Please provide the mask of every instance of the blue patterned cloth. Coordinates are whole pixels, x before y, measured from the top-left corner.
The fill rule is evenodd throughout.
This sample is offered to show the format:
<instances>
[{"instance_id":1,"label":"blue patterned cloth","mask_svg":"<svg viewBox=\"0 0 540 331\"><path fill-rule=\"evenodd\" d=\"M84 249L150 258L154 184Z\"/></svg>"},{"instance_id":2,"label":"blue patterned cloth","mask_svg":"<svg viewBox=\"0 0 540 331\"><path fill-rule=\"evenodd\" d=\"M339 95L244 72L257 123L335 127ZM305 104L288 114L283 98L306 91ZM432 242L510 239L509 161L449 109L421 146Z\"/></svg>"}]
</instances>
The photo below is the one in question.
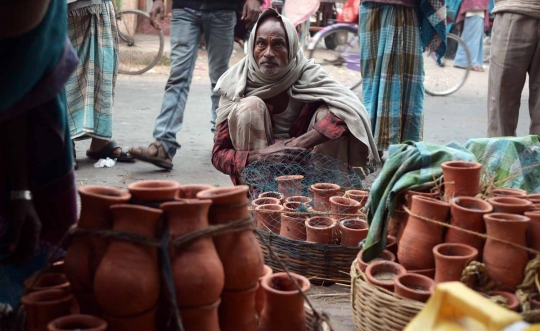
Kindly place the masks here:
<instances>
[{"instance_id":1,"label":"blue patterned cloth","mask_svg":"<svg viewBox=\"0 0 540 331\"><path fill-rule=\"evenodd\" d=\"M435 52L440 63L440 59L446 54L446 32L447 34L446 26L447 12L445 2L444 0L420 0L420 11L421 17L420 21L421 37L423 48Z\"/></svg>"}]
</instances>

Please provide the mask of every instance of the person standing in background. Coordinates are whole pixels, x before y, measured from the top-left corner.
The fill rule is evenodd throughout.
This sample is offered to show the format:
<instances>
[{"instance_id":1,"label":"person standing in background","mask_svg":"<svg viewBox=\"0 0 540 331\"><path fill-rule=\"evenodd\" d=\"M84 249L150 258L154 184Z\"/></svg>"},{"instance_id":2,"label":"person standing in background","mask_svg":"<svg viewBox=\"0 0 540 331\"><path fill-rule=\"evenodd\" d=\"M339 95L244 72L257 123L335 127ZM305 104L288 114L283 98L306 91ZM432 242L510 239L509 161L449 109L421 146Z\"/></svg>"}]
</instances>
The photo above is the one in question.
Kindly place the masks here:
<instances>
[{"instance_id":1,"label":"person standing in background","mask_svg":"<svg viewBox=\"0 0 540 331\"><path fill-rule=\"evenodd\" d=\"M484 72L483 65L483 43L486 18L486 12L489 6L489 0L463 0L461 5L456 23L463 22L461 37L469 49L472 65L472 70L480 72ZM467 68L467 56L465 50L459 45L454 62L454 66L460 68Z\"/></svg>"},{"instance_id":2,"label":"person standing in background","mask_svg":"<svg viewBox=\"0 0 540 331\"><path fill-rule=\"evenodd\" d=\"M493 10L495 17L492 33L491 60L489 70L488 97L488 137L511 136L516 136L521 97L527 74L529 75L529 111L531 122L529 130L530 134L540 135L540 0L495 0L495 6Z\"/></svg>"},{"instance_id":3,"label":"person standing in background","mask_svg":"<svg viewBox=\"0 0 540 331\"><path fill-rule=\"evenodd\" d=\"M80 60L79 66L66 85L69 115L69 121L72 139L79 140L91 138L90 148L86 151L86 155L92 159L113 158L120 162L131 162L135 160L127 153L123 152L121 147L112 139L113 111L113 104L115 87L118 70L118 34L114 8L111 0L78 0L68 4L68 35ZM75 157L74 168L78 169L78 163Z\"/></svg>"}]
</instances>

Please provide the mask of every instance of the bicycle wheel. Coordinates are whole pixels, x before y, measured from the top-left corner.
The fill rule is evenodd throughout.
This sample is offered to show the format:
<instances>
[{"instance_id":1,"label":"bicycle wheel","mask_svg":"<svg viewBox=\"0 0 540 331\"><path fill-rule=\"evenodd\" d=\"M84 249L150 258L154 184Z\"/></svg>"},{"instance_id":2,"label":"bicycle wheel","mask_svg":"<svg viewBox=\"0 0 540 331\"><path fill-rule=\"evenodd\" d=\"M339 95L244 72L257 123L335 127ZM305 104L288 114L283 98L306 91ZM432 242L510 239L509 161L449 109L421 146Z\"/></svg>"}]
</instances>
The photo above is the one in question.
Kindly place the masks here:
<instances>
[{"instance_id":1,"label":"bicycle wheel","mask_svg":"<svg viewBox=\"0 0 540 331\"><path fill-rule=\"evenodd\" d=\"M466 59L466 66L462 68L454 66L454 60L457 53L451 49L457 49L457 47L448 47L448 50L442 60L442 65L438 64L434 53L427 51L424 54L425 81L424 82L425 92L430 95L435 96L444 96L452 94L461 88L465 83L469 74L471 66L471 58L470 53L464 41L456 35L450 33L447 36L449 46L454 43L465 51Z\"/></svg>"},{"instance_id":2,"label":"bicycle wheel","mask_svg":"<svg viewBox=\"0 0 540 331\"><path fill-rule=\"evenodd\" d=\"M157 29L151 25L151 21L148 14L139 10L126 10L116 13L116 19L118 27L119 41L119 72L123 74L136 75L141 74L151 69L161 59L164 46L164 39L162 31Z\"/></svg>"},{"instance_id":3,"label":"bicycle wheel","mask_svg":"<svg viewBox=\"0 0 540 331\"><path fill-rule=\"evenodd\" d=\"M323 32L318 38L313 46L310 45L310 50L308 58L312 59L323 67L330 77L340 82L352 90L356 88L361 84L362 80L360 69L360 48L357 28L353 26L343 26ZM331 49L327 48L332 45Z\"/></svg>"}]
</instances>

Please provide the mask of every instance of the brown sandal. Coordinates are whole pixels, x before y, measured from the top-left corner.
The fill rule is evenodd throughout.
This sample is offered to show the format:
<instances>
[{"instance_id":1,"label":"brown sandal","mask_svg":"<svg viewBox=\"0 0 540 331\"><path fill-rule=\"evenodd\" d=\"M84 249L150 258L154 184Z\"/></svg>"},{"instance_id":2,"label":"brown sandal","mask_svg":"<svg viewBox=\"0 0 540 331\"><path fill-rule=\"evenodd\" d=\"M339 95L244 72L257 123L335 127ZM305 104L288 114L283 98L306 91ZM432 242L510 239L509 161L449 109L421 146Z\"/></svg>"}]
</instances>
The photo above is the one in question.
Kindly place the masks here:
<instances>
[{"instance_id":1,"label":"brown sandal","mask_svg":"<svg viewBox=\"0 0 540 331\"><path fill-rule=\"evenodd\" d=\"M137 147L138 151L132 147L129 152L133 158L141 161L150 163L154 165L163 169L170 170L174 167L171 160L167 161L168 158L162 145L160 141L157 141L150 144L149 147L154 146L157 150L157 156L153 156L149 154L148 148L141 147Z\"/></svg>"}]
</instances>

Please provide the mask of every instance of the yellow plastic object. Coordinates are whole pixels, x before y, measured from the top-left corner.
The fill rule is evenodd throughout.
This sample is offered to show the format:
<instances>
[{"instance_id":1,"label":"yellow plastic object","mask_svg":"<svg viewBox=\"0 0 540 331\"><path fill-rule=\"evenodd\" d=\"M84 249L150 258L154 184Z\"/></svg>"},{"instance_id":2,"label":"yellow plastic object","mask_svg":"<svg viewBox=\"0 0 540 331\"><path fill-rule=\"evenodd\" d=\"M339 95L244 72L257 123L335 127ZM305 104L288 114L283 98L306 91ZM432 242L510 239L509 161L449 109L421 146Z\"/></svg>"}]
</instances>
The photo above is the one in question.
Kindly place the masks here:
<instances>
[{"instance_id":1,"label":"yellow plastic object","mask_svg":"<svg viewBox=\"0 0 540 331\"><path fill-rule=\"evenodd\" d=\"M500 331L511 324L521 320L521 316L492 302L459 282L448 282L439 284L423 310L411 321L404 331L422 331L426 330L439 331Z\"/></svg>"}]
</instances>

